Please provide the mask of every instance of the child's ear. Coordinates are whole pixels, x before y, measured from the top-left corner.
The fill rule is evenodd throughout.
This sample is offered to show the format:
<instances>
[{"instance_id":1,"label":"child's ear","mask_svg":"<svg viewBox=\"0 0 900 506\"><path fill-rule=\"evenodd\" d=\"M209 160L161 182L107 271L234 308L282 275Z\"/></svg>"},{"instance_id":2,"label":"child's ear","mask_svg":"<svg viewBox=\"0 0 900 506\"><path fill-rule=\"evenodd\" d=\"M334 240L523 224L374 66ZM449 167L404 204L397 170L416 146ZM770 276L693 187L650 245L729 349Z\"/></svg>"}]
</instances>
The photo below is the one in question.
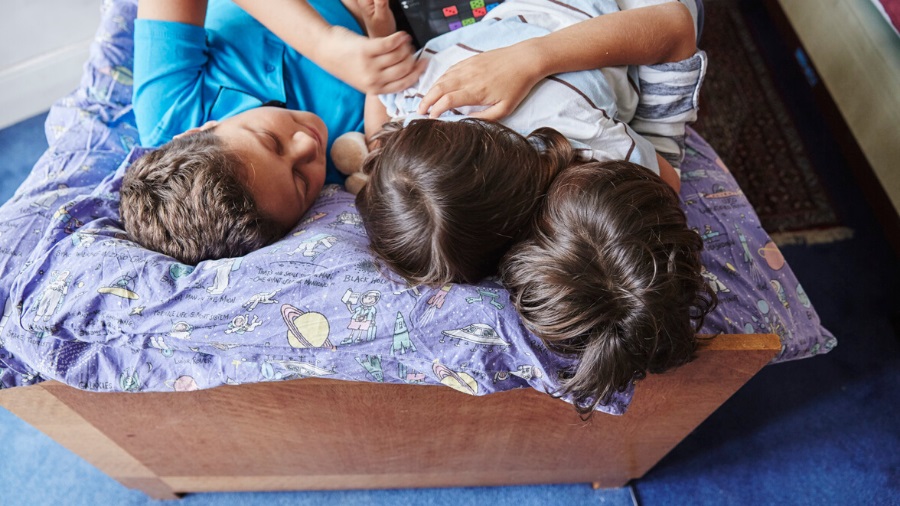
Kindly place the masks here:
<instances>
[{"instance_id":1,"label":"child's ear","mask_svg":"<svg viewBox=\"0 0 900 506\"><path fill-rule=\"evenodd\" d=\"M210 120L203 124L202 126L189 129L186 131L173 137L173 139L181 138L181 137L210 129L218 124L218 122L214 120Z\"/></svg>"}]
</instances>

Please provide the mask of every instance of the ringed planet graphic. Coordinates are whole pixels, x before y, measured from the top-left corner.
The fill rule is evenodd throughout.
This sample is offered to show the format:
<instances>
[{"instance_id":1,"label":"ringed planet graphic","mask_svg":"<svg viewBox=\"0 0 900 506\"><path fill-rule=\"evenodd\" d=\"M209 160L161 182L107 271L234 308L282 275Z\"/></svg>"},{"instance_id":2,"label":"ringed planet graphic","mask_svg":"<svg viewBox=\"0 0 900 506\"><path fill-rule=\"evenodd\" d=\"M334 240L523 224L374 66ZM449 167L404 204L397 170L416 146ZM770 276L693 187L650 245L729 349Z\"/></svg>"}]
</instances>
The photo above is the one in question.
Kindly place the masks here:
<instances>
[{"instance_id":1,"label":"ringed planet graphic","mask_svg":"<svg viewBox=\"0 0 900 506\"><path fill-rule=\"evenodd\" d=\"M283 319L288 328L287 333L288 344L295 348L317 348L324 347L336 349L329 339L330 327L328 321L323 314L316 312L305 312L288 304L284 304L281 309Z\"/></svg>"},{"instance_id":2,"label":"ringed planet graphic","mask_svg":"<svg viewBox=\"0 0 900 506\"><path fill-rule=\"evenodd\" d=\"M472 395L476 395L478 390L478 384L470 375L464 372L456 372L437 362L433 363L433 371L441 383L460 392Z\"/></svg>"}]
</instances>

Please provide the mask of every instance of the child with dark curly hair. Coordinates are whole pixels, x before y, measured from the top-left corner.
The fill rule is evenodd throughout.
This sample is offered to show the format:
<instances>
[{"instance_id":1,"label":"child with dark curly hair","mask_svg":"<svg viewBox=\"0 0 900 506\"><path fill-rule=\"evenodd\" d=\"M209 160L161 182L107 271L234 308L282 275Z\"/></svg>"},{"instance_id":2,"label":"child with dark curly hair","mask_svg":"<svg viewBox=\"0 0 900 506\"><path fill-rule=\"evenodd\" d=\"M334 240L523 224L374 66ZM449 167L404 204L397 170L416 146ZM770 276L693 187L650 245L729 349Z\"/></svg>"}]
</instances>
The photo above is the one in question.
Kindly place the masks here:
<instances>
[{"instance_id":1,"label":"child with dark curly hair","mask_svg":"<svg viewBox=\"0 0 900 506\"><path fill-rule=\"evenodd\" d=\"M580 413L585 414L648 373L659 373L691 361L696 347L696 334L706 314L715 306L715 295L701 275L700 252L704 244L697 233L689 229L676 192L658 177L641 167L626 161L593 162L568 168L555 177L534 220L531 236L511 248L501 265L501 277L522 320L554 352L578 358L577 366L562 377L559 395L570 396Z\"/></svg>"}]
</instances>

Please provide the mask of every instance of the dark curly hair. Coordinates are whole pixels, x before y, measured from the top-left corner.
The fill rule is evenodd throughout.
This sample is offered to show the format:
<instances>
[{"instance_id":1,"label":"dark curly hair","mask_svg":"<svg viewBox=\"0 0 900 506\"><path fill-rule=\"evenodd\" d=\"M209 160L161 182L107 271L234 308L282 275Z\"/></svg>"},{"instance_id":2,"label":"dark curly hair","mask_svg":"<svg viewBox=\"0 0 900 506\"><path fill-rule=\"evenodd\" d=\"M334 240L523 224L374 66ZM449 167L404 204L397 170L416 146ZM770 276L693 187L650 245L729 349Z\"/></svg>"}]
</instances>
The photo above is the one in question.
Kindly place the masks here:
<instances>
[{"instance_id":1,"label":"dark curly hair","mask_svg":"<svg viewBox=\"0 0 900 506\"><path fill-rule=\"evenodd\" d=\"M203 260L242 256L280 238L284 233L275 221L262 214L243 181L245 166L237 155L228 150L211 129L178 137L135 161L125 174L121 188L120 215L126 231L131 239L144 247L170 256L183 263L193 265Z\"/></svg>"},{"instance_id":2,"label":"dark curly hair","mask_svg":"<svg viewBox=\"0 0 900 506\"><path fill-rule=\"evenodd\" d=\"M356 204L365 225L374 256L413 285L441 286L449 282L473 283L495 273L500 259L512 245L526 234L541 197L557 172L571 163L575 156L569 142L554 129L542 128L525 137L498 123L474 119L452 121L414 120L407 127L389 123L375 140L379 145L364 162L363 172L369 175L369 182L357 196Z\"/></svg>"},{"instance_id":3,"label":"dark curly hair","mask_svg":"<svg viewBox=\"0 0 900 506\"><path fill-rule=\"evenodd\" d=\"M612 395L627 388L630 382L690 362L697 347L696 332L716 303L715 295L701 276L700 252L703 244L697 233L689 229L676 193L661 179L644 168L626 161L594 162L566 169L555 179L536 218L532 236L512 248L501 264L501 277L524 323L554 352L577 358L577 365L562 374L559 396L570 396L580 414L589 417L598 404L607 404Z\"/></svg>"}]
</instances>

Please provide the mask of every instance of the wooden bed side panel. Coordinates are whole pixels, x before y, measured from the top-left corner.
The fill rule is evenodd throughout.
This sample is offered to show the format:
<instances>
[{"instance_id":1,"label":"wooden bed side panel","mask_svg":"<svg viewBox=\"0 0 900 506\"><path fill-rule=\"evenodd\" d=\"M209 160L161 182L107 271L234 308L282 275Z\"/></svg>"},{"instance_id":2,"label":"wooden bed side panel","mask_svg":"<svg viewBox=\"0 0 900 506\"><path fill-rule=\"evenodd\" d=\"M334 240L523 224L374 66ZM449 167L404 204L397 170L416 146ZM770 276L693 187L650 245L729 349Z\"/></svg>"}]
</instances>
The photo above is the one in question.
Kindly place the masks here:
<instances>
[{"instance_id":1,"label":"wooden bed side panel","mask_svg":"<svg viewBox=\"0 0 900 506\"><path fill-rule=\"evenodd\" d=\"M170 487L166 484L152 471L143 465L115 442L48 391L42 384L32 386L0 391L0 405L50 437L63 446L86 460L100 470L128 487L141 490L154 498L163 499L173 499L178 497Z\"/></svg>"},{"instance_id":2,"label":"wooden bed side panel","mask_svg":"<svg viewBox=\"0 0 900 506\"><path fill-rule=\"evenodd\" d=\"M464 486L539 483L593 482L605 487L618 487L646 472L774 356L780 347L777 335L718 336L702 346L695 361L667 374L651 376L638 385L635 398L626 416L596 415L590 423L582 423L570 405L528 388L474 398L448 388L405 385L358 383L313 379L224 387L189 393L104 394L85 392L54 382L0 392L0 403L124 484L141 489L156 497L172 497L173 492L247 490L327 489ZM48 409L36 413L33 398L55 406L71 420L47 424ZM97 431L91 445L76 443L72 423L85 431ZM111 464L109 455L130 465ZM140 480L160 488L150 491Z\"/></svg>"}]
</instances>

